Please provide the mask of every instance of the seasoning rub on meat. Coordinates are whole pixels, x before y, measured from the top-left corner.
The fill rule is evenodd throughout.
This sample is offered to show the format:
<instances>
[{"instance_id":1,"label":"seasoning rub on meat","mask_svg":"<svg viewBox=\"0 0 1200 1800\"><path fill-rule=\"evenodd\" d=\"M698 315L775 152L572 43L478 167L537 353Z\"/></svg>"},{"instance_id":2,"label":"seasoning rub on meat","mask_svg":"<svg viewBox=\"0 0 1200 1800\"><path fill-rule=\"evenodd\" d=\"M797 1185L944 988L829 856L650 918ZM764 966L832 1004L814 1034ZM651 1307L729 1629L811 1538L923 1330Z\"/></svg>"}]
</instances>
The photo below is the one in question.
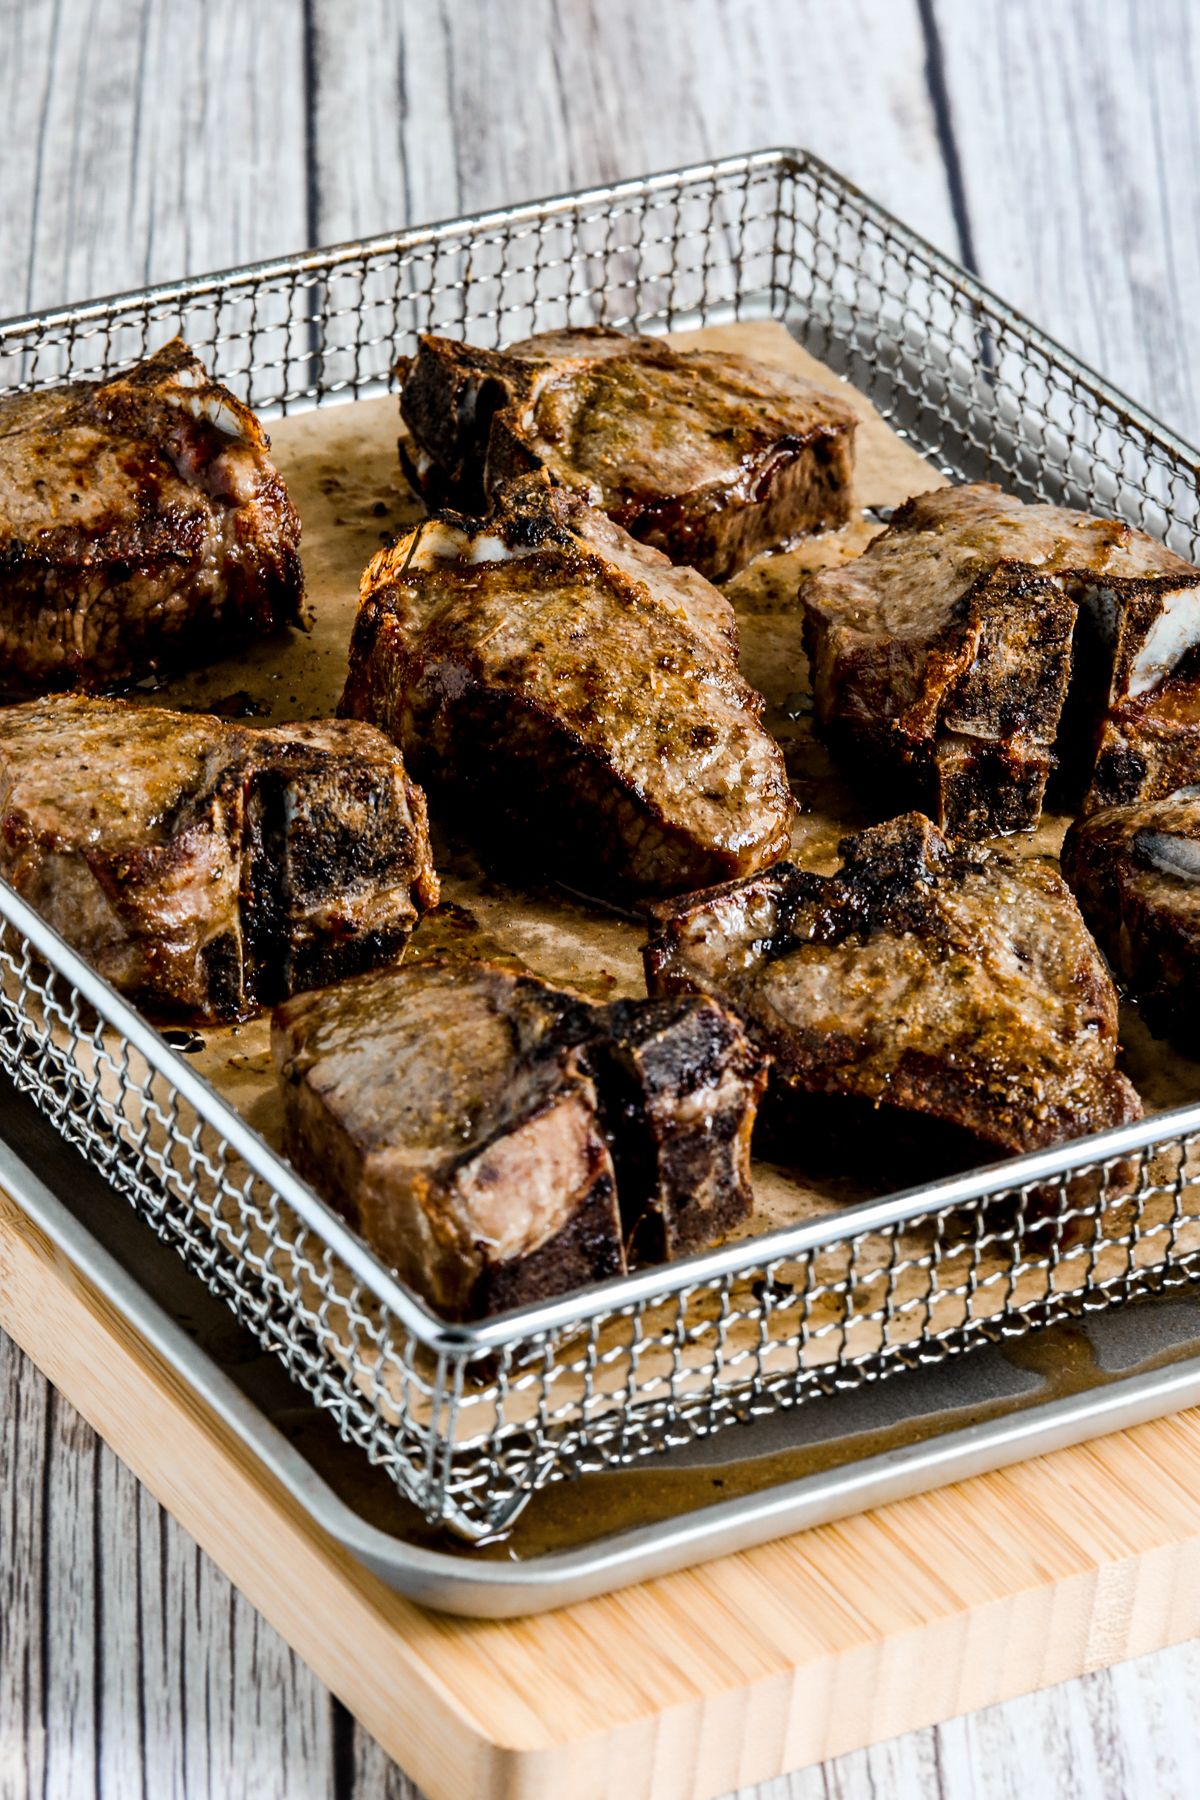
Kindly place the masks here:
<instances>
[{"instance_id":1,"label":"seasoning rub on meat","mask_svg":"<svg viewBox=\"0 0 1200 1800\"><path fill-rule=\"evenodd\" d=\"M815 575L804 587L805 630L818 722L836 748L906 800L924 807L953 835L971 839L1036 825L1055 755L1074 658L1076 667L1067 745L1087 807L1154 796L1200 775L1200 572L1157 541L1125 524L1051 506L1025 504L987 483L940 489L907 501L861 557Z\"/></svg>"},{"instance_id":2,"label":"seasoning rub on meat","mask_svg":"<svg viewBox=\"0 0 1200 1800\"><path fill-rule=\"evenodd\" d=\"M735 616L722 595L694 571L677 568L543 476L534 475L506 490L500 509L485 521L438 515L374 558L364 575L342 711L388 730L441 805L490 850L584 887L628 894L681 891L760 868L787 848L793 804L781 751L758 720L763 701L737 671Z\"/></svg>"},{"instance_id":3,"label":"seasoning rub on meat","mask_svg":"<svg viewBox=\"0 0 1200 1800\"><path fill-rule=\"evenodd\" d=\"M423 795L407 778L400 754L383 735L364 725L326 721L257 727L99 698L59 696L0 710L0 874L114 985L160 1015L210 1021L238 1018L299 989L372 966L399 953L421 913L437 901Z\"/></svg>"},{"instance_id":4,"label":"seasoning rub on meat","mask_svg":"<svg viewBox=\"0 0 1200 1800\"><path fill-rule=\"evenodd\" d=\"M727 352L675 349L656 339L596 327L546 333L495 353L442 337L422 336L416 356L401 363L401 459L411 482L434 506L447 503L474 513L497 501L507 481L542 468L638 538L718 582L729 578L760 552L777 549L800 535L844 525L849 516L856 415L839 397L788 371Z\"/></svg>"},{"instance_id":5,"label":"seasoning rub on meat","mask_svg":"<svg viewBox=\"0 0 1200 1800\"><path fill-rule=\"evenodd\" d=\"M268 453L268 440L253 413L216 381L182 340L176 340L119 375L0 398L0 690L19 695L59 688L102 689L143 677L152 671L217 659L241 642L300 621L303 587L297 515Z\"/></svg>"},{"instance_id":6,"label":"seasoning rub on meat","mask_svg":"<svg viewBox=\"0 0 1200 1800\"><path fill-rule=\"evenodd\" d=\"M955 852L926 817L911 814L843 840L841 869L832 878L805 872L786 862L742 882L657 907L658 927L645 952L648 985L654 993L706 992L737 1010L754 1040L774 1059L773 1080L779 1097L817 1096L865 1103L885 1120L908 1114L952 1128L995 1153L1012 1154L1054 1144L1140 1116L1133 1086L1116 1070L1117 998L1106 967L1063 881L1047 861L992 851Z\"/></svg>"}]
</instances>

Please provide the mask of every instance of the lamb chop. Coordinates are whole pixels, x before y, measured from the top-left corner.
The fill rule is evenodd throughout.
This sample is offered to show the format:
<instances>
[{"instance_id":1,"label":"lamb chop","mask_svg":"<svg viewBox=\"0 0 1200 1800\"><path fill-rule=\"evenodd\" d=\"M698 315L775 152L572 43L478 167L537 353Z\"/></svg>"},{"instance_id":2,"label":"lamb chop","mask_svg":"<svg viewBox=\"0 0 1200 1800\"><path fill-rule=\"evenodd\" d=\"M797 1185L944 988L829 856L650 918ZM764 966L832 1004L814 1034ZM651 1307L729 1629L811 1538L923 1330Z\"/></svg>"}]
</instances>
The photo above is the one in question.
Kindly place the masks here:
<instances>
[{"instance_id":1,"label":"lamb chop","mask_svg":"<svg viewBox=\"0 0 1200 1800\"><path fill-rule=\"evenodd\" d=\"M631 533L718 582L727 579L763 550L779 548L801 534L843 525L849 516L856 414L835 396L797 376L734 354L704 350L679 352L658 340L600 327L549 332L494 353L436 336L422 336L416 356L397 366L402 385L400 458L411 483L434 505L449 503L474 513L495 502L507 481L540 467Z\"/></svg>"},{"instance_id":2,"label":"lamb chop","mask_svg":"<svg viewBox=\"0 0 1200 1800\"><path fill-rule=\"evenodd\" d=\"M576 992L578 1028L588 1037L590 1066L598 1085L604 1129L616 1164L623 1229L632 1256L650 1262L687 1255L721 1238L750 1216L753 1201L749 1175L750 1136L766 1076L766 1065L732 1011L704 996L673 996L663 1000L631 999L596 1005ZM405 954L406 969L427 960L485 963L531 978L529 965L484 930L468 910L445 902L423 917Z\"/></svg>"},{"instance_id":3,"label":"lamb chop","mask_svg":"<svg viewBox=\"0 0 1200 1800\"><path fill-rule=\"evenodd\" d=\"M508 488L498 512L486 522L438 515L374 558L364 575L342 712L380 725L401 744L415 772L466 827L494 848L584 887L629 893L676 892L764 866L786 849L793 806L782 754L759 722L762 700L737 672L735 616L720 594L692 570L677 569L544 476L535 474Z\"/></svg>"},{"instance_id":4,"label":"lamb chop","mask_svg":"<svg viewBox=\"0 0 1200 1800\"><path fill-rule=\"evenodd\" d=\"M192 351L178 338L140 363L113 377L0 398L0 687L15 695L63 687L104 688L144 676L153 670L217 658L242 641L300 621L303 581L299 552L300 524L282 480L268 457L269 442L253 413L211 378Z\"/></svg>"},{"instance_id":5,"label":"lamb chop","mask_svg":"<svg viewBox=\"0 0 1200 1800\"><path fill-rule=\"evenodd\" d=\"M1117 788L1127 797L1158 792L1189 766L1200 775L1200 697L1189 654L1200 642L1200 573L1160 543L1127 525L1045 505L1026 505L986 483L938 490L909 500L859 559L816 574L803 590L806 639L819 724L834 745L929 811L953 835L969 839L1030 827L1038 821L1063 717L1077 616L1085 615L1077 657L1081 672L1070 736L1079 738L1084 766L1076 775L1092 807ZM1181 700L1192 701L1191 716L1178 717Z\"/></svg>"},{"instance_id":6,"label":"lamb chop","mask_svg":"<svg viewBox=\"0 0 1200 1800\"><path fill-rule=\"evenodd\" d=\"M1070 828L1063 846L1062 867L1083 914L1120 979L1138 999L1144 1017L1153 1031L1182 1040L1192 1049L1200 1045L1200 787L1192 785L1156 801L1099 810Z\"/></svg>"},{"instance_id":7,"label":"lamb chop","mask_svg":"<svg viewBox=\"0 0 1200 1800\"><path fill-rule=\"evenodd\" d=\"M0 710L0 874L114 985L160 1015L210 1021L236 1018L309 984L335 980L398 954L422 910L437 903L423 795L407 778L400 755L383 735L362 724L325 722L259 727L86 696L57 696Z\"/></svg>"},{"instance_id":8,"label":"lamb chop","mask_svg":"<svg viewBox=\"0 0 1200 1800\"><path fill-rule=\"evenodd\" d=\"M1117 1000L1107 969L1059 875L1047 862L986 851L954 851L928 819L914 813L843 840L841 870L827 878L785 863L747 880L656 908L659 925L644 954L652 993L706 992L723 999L741 1015L754 1041L774 1058L775 1093L783 1099L815 1096L861 1102L883 1122L914 1115L968 1135L975 1151L1009 1154L1032 1150L1136 1118L1141 1108L1132 1086L1116 1070Z\"/></svg>"},{"instance_id":9,"label":"lamb chop","mask_svg":"<svg viewBox=\"0 0 1200 1800\"><path fill-rule=\"evenodd\" d=\"M273 1019L273 1054L283 1090L286 1152L410 1286L447 1318L477 1318L620 1273L627 1268L624 1235L651 1211L658 1249L695 1246L749 1211L748 1142L763 1073L735 1021L710 1001L631 1002L600 1010L504 963L439 954L285 1002Z\"/></svg>"},{"instance_id":10,"label":"lamb chop","mask_svg":"<svg viewBox=\"0 0 1200 1800\"><path fill-rule=\"evenodd\" d=\"M625 1263L612 1162L599 1120L597 1095L573 1021L573 1003L504 968L434 962L382 972L290 1000L273 1019L273 1053L284 1094L286 1153L407 1283L449 1319L481 1316L623 1272Z\"/></svg>"}]
</instances>

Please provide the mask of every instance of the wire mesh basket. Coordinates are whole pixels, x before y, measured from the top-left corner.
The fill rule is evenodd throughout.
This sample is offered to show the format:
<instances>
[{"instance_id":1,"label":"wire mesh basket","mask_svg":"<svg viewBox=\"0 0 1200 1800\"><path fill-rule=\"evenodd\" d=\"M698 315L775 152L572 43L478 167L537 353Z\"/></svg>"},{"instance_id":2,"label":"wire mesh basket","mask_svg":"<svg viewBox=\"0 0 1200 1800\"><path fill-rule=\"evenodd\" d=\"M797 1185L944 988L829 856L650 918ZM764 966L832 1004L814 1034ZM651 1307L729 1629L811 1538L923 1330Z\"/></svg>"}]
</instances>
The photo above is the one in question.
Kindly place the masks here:
<instances>
[{"instance_id":1,"label":"wire mesh basket","mask_svg":"<svg viewBox=\"0 0 1200 1800\"><path fill-rule=\"evenodd\" d=\"M501 1530L541 1485L639 1459L811 1395L872 1379L1200 1274L1200 1105L910 1193L866 1204L472 1326L444 1324L428 1312L219 1095L12 892L0 883L0 1065L236 1314L426 1517L475 1540ZM0 392L111 372L180 331L216 372L266 417L386 392L395 359L427 328L494 345L552 327L601 322L655 331L755 317L783 320L806 348L855 383L927 460L955 479L996 479L1014 492L1126 518L1194 558L1200 527L1196 455L809 155L785 149L760 153L0 324Z\"/></svg>"}]
</instances>

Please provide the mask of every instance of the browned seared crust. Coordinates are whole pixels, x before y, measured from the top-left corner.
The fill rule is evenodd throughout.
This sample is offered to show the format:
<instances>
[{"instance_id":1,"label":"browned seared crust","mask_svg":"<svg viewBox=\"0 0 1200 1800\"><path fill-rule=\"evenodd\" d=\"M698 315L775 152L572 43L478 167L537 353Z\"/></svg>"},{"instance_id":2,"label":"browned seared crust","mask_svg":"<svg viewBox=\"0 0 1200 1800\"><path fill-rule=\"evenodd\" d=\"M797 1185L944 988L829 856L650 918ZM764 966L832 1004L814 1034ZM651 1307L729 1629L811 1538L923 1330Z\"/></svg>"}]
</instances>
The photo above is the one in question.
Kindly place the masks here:
<instances>
[{"instance_id":1,"label":"browned seared crust","mask_svg":"<svg viewBox=\"0 0 1200 1800\"><path fill-rule=\"evenodd\" d=\"M541 1299L626 1270L626 1238L641 1261L698 1249L723 1234L750 1212L749 1141L766 1069L733 1015L713 1000L689 996L595 1007L505 962L436 950L411 963L285 1002L273 1016L272 1049L283 1090L287 1154L409 1284L447 1318L472 1318Z\"/></svg>"},{"instance_id":2,"label":"browned seared crust","mask_svg":"<svg viewBox=\"0 0 1200 1800\"><path fill-rule=\"evenodd\" d=\"M341 712L379 724L402 745L414 771L472 834L561 878L610 891L665 893L761 868L786 849L793 805L781 751L758 721L762 700L737 672L733 609L695 570L678 569L539 474L508 488L501 509L485 522L442 514L374 558L364 575Z\"/></svg>"},{"instance_id":3,"label":"browned seared crust","mask_svg":"<svg viewBox=\"0 0 1200 1800\"><path fill-rule=\"evenodd\" d=\"M286 1153L411 1287L447 1318L473 1318L623 1272L625 1263L613 1168L573 1001L533 979L489 963L434 960L375 974L288 1001L274 1014L272 1043L284 1095Z\"/></svg>"},{"instance_id":4,"label":"browned seared crust","mask_svg":"<svg viewBox=\"0 0 1200 1800\"><path fill-rule=\"evenodd\" d=\"M840 873L825 878L784 863L749 880L656 908L659 928L644 953L651 992L701 991L714 994L739 1012L752 1036L774 1059L774 1078L781 1092L863 1100L888 1112L915 1113L963 1131L995 1152L1014 1153L1043 1147L1140 1116L1138 1096L1116 1068L1117 1000L1107 969L1058 873L1045 861L986 852L954 853L928 819L914 813L844 840Z\"/></svg>"},{"instance_id":5,"label":"browned seared crust","mask_svg":"<svg viewBox=\"0 0 1200 1800\"><path fill-rule=\"evenodd\" d=\"M972 838L1036 824L1063 718L1078 618L1079 697L1070 724L1075 775L1093 805L1119 781L1139 793L1152 791L1191 761L1200 774L1200 704L1189 723L1164 723L1200 632L1200 572L1152 538L1125 525L1054 507L1023 504L987 483L938 490L909 500L858 560L816 574L801 591L818 722L832 743L911 800L920 800L952 835Z\"/></svg>"},{"instance_id":6,"label":"browned seared crust","mask_svg":"<svg viewBox=\"0 0 1200 1800\"><path fill-rule=\"evenodd\" d=\"M664 551L673 562L694 565L712 581L724 581L758 554L808 532L841 526L849 515L856 415L839 398L793 374L733 354L701 350L680 353L661 341L600 327L547 333L495 353L436 336L422 336L416 356L401 364L401 456L407 475L431 503L480 512L514 478L539 468L576 491L634 536Z\"/></svg>"},{"instance_id":7,"label":"browned seared crust","mask_svg":"<svg viewBox=\"0 0 1200 1800\"><path fill-rule=\"evenodd\" d=\"M605 1124L613 1152L626 1239L641 1262L687 1255L719 1240L751 1215L750 1144L757 1107L768 1075L764 1056L752 1046L735 1014L706 996L672 996L666 999L621 1001L599 1009L592 1058L602 1096Z\"/></svg>"},{"instance_id":8,"label":"browned seared crust","mask_svg":"<svg viewBox=\"0 0 1200 1800\"><path fill-rule=\"evenodd\" d=\"M209 1020L235 1018L310 984L335 980L398 954L421 912L438 900L422 793L406 776L400 754L383 735L364 725L328 721L257 728L98 698L59 696L0 710L0 873L113 984L159 1014Z\"/></svg>"},{"instance_id":9,"label":"browned seared crust","mask_svg":"<svg viewBox=\"0 0 1200 1800\"><path fill-rule=\"evenodd\" d=\"M1118 976L1136 998L1151 1030L1175 1037L1193 1050L1200 1045L1200 787L1192 786L1152 802L1099 810L1070 828L1062 850L1062 868L1086 919Z\"/></svg>"},{"instance_id":10,"label":"browned seared crust","mask_svg":"<svg viewBox=\"0 0 1200 1800\"><path fill-rule=\"evenodd\" d=\"M0 691L26 693L66 687L103 688L138 678L156 669L218 658L239 642L300 621L303 590L299 520L268 454L269 443L254 414L211 378L190 349L178 338L133 368L104 382L84 382L0 399Z\"/></svg>"}]
</instances>

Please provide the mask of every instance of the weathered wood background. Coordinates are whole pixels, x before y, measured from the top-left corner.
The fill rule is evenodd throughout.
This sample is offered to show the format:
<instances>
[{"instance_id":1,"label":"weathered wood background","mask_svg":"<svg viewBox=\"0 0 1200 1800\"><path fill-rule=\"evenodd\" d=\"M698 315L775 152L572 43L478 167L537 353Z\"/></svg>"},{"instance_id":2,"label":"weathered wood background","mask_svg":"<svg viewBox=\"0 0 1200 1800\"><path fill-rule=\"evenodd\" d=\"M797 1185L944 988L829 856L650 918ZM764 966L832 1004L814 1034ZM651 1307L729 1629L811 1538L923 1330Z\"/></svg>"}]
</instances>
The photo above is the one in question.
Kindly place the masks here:
<instances>
[{"instance_id":1,"label":"weathered wood background","mask_svg":"<svg viewBox=\"0 0 1200 1800\"><path fill-rule=\"evenodd\" d=\"M1194 316L1200 277L1200 10L1190 0L402 0L0 0L0 315L739 149L786 142L812 147L1187 435L1200 438L1200 376ZM412 1787L10 1344L0 1338L0 1800L127 1800L412 1796ZM894 1800L1182 1797L1200 1786L1200 1647L1188 1646L882 1746L759 1788L759 1800L878 1795Z\"/></svg>"}]
</instances>

